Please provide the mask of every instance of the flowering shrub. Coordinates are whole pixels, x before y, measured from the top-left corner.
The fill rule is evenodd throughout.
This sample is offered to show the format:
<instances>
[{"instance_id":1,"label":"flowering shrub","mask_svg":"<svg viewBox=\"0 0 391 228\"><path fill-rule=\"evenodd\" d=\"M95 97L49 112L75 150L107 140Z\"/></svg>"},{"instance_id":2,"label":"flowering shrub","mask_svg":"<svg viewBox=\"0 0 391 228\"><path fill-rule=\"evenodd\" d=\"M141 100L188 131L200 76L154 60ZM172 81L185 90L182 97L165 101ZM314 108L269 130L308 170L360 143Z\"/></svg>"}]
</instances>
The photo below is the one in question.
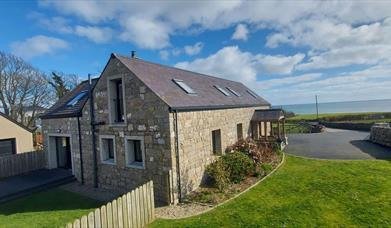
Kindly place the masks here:
<instances>
[{"instance_id":1,"label":"flowering shrub","mask_svg":"<svg viewBox=\"0 0 391 228\"><path fill-rule=\"evenodd\" d=\"M250 157L256 164L263 163L268 163L275 159L276 153L274 153L275 150L274 145L266 143L257 142L250 138L249 138L245 140L240 140L231 146L227 148L227 152L229 153L234 151L238 151L243 153Z\"/></svg>"}]
</instances>

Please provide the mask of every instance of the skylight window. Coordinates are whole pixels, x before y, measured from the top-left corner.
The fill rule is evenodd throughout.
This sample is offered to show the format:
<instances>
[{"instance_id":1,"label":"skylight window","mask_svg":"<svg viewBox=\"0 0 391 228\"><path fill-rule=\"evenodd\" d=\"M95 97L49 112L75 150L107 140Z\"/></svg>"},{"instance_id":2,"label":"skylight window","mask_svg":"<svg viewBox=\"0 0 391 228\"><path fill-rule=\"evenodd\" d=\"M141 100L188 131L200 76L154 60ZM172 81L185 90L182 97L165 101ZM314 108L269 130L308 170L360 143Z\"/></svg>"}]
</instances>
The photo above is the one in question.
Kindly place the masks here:
<instances>
[{"instance_id":1,"label":"skylight window","mask_svg":"<svg viewBox=\"0 0 391 228\"><path fill-rule=\"evenodd\" d=\"M87 93L89 91L85 90L83 91L82 91L78 94L71 100L66 104L69 106L73 106L77 104Z\"/></svg>"},{"instance_id":2,"label":"skylight window","mask_svg":"<svg viewBox=\"0 0 391 228\"><path fill-rule=\"evenodd\" d=\"M233 94L238 97L239 97L242 95L240 94L231 88L230 87L226 87L227 89L228 90Z\"/></svg>"},{"instance_id":3,"label":"skylight window","mask_svg":"<svg viewBox=\"0 0 391 228\"><path fill-rule=\"evenodd\" d=\"M248 93L255 98L258 98L258 95L253 92L254 91L248 90L247 91Z\"/></svg>"},{"instance_id":4,"label":"skylight window","mask_svg":"<svg viewBox=\"0 0 391 228\"><path fill-rule=\"evenodd\" d=\"M221 87L217 85L215 85L213 86L226 96L230 96L230 94L225 90Z\"/></svg>"},{"instance_id":5,"label":"skylight window","mask_svg":"<svg viewBox=\"0 0 391 228\"><path fill-rule=\"evenodd\" d=\"M176 84L188 94L195 94L197 93L182 80L178 79L173 79L173 82Z\"/></svg>"}]
</instances>

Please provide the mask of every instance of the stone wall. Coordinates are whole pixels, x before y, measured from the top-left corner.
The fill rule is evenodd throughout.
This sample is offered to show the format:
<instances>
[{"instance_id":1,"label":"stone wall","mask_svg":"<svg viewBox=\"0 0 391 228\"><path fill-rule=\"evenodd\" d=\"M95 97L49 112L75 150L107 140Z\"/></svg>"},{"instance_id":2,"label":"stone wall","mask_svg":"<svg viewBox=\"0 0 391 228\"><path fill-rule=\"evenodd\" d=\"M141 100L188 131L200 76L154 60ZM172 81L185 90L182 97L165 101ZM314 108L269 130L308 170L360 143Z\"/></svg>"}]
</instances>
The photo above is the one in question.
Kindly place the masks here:
<instances>
[{"instance_id":1,"label":"stone wall","mask_svg":"<svg viewBox=\"0 0 391 228\"><path fill-rule=\"evenodd\" d=\"M373 124L374 123L359 123L341 122L321 122L321 124L327 127L331 128L344 129L349 130L366 131L370 131Z\"/></svg>"},{"instance_id":2,"label":"stone wall","mask_svg":"<svg viewBox=\"0 0 391 228\"><path fill-rule=\"evenodd\" d=\"M178 112L178 127L179 149L179 153L181 180L181 188L182 196L191 191L196 189L203 181L206 166L213 161L218 155L213 154L212 147L212 131L220 128L221 134L221 143L223 154L227 146L237 142L237 124L242 124L243 128L243 138L251 137L251 121L255 109L264 109L269 107L252 107L250 108L244 108L228 109L182 112ZM175 132L172 128L172 136L173 154L175 154ZM170 119L172 123L171 127L175 127L175 115L173 112ZM175 157L172 162L175 163ZM174 164L172 169L175 169Z\"/></svg>"},{"instance_id":3,"label":"stone wall","mask_svg":"<svg viewBox=\"0 0 391 228\"><path fill-rule=\"evenodd\" d=\"M72 164L72 169L73 173L78 180L81 181L80 163L79 136L77 122L77 118L61 118L57 119L42 119L42 130L44 139L43 144L44 142L44 148L47 156L48 168L56 168L55 153L55 149L49 147L49 141L51 136L63 136L70 137L71 150ZM49 152L49 148L51 151Z\"/></svg>"},{"instance_id":4,"label":"stone wall","mask_svg":"<svg viewBox=\"0 0 391 228\"><path fill-rule=\"evenodd\" d=\"M385 146L391 147L391 127L389 126L376 126L376 125L372 127L371 130L370 140L375 143Z\"/></svg>"},{"instance_id":5,"label":"stone wall","mask_svg":"<svg viewBox=\"0 0 391 228\"><path fill-rule=\"evenodd\" d=\"M105 123L97 126L96 143L98 167L98 186L107 189L113 189L124 192L128 191L150 180L154 181L155 195L156 199L165 202L169 202L169 175L171 168L171 151L169 127L169 117L168 106L163 102L147 87L116 59L112 59L101 76L94 90L94 99L95 121ZM107 87L108 77L122 75L124 80L125 90L124 96L126 101L125 109L126 121L123 125L111 125L109 119L109 111ZM140 136L144 139L145 151L145 169L127 167L125 163L125 136ZM88 134L89 128L89 106L88 104L83 108L82 129L85 129L83 133L83 150L85 174L86 179L90 185L93 179L92 147L91 134ZM99 135L110 135L115 137L116 151L116 164L106 164L102 162L100 154L99 141Z\"/></svg>"}]
</instances>

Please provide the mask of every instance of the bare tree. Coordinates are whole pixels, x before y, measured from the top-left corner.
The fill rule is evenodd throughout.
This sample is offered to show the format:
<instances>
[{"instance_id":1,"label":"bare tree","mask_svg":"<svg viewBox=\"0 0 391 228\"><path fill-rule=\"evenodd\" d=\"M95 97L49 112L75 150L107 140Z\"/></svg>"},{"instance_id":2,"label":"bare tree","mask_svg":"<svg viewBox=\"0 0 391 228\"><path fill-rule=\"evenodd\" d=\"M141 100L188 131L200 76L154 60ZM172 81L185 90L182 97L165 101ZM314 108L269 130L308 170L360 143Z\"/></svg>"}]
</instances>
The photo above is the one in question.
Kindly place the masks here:
<instances>
[{"instance_id":1,"label":"bare tree","mask_svg":"<svg viewBox=\"0 0 391 228\"><path fill-rule=\"evenodd\" d=\"M22 59L13 55L0 52L0 100L2 107L4 113L12 118L21 122L26 125L33 125L34 123L37 108L44 107L48 107L52 102L53 92L48 83L46 75L33 67ZM32 116L28 119L25 118L25 107L30 107L32 110Z\"/></svg>"}]
</instances>

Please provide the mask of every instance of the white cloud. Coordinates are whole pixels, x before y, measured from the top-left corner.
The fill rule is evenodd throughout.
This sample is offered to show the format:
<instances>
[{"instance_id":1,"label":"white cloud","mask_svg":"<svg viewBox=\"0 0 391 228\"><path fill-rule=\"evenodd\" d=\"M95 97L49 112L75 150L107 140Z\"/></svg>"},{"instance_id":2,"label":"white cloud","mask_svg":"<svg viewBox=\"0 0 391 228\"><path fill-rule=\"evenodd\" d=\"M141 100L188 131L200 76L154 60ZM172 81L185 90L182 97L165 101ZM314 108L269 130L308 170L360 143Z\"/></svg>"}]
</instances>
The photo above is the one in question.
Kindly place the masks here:
<instances>
[{"instance_id":1,"label":"white cloud","mask_svg":"<svg viewBox=\"0 0 391 228\"><path fill-rule=\"evenodd\" d=\"M252 82L256 81L256 75L279 74L287 74L291 73L295 66L304 58L304 54L297 54L293 56L281 56L283 55L273 56L259 54L255 55L248 52L243 52L236 46L229 46L221 49L217 52L205 58L199 58L191 62L181 62L176 64L177 67L204 73L207 74L218 75L218 76L237 81Z\"/></svg>"},{"instance_id":2,"label":"white cloud","mask_svg":"<svg viewBox=\"0 0 391 228\"><path fill-rule=\"evenodd\" d=\"M151 49L158 49L163 48L169 46L169 35L170 29L163 23L157 21L153 21L141 18L132 17L121 23L125 29L120 36L122 40L127 41L133 42L137 45L142 48Z\"/></svg>"},{"instance_id":3,"label":"white cloud","mask_svg":"<svg viewBox=\"0 0 391 228\"><path fill-rule=\"evenodd\" d=\"M249 1L213 1L177 2L163 1L159 2L139 1L118 2L110 1L65 1L47 0L39 2L41 6L54 8L63 15L75 15L89 23L97 24L112 21L117 22L121 27L122 38L126 41L133 42L141 47L156 49L167 47L170 43L170 37L178 32L195 29L201 31L207 29L213 30L225 28L241 23L247 23L262 27L267 27L279 31L287 26L291 26L304 19L312 19L333 18L336 24L363 24L381 20L391 16L391 5L385 1L368 2L362 1ZM274 37L276 44L282 40Z\"/></svg>"},{"instance_id":4,"label":"white cloud","mask_svg":"<svg viewBox=\"0 0 391 228\"><path fill-rule=\"evenodd\" d=\"M366 46L347 47L335 49L315 55L310 58L308 62L298 65L297 69L301 70L316 69L323 69L339 67L347 66L356 64L365 65L370 65L383 63L391 63L391 45L368 45Z\"/></svg>"},{"instance_id":5,"label":"white cloud","mask_svg":"<svg viewBox=\"0 0 391 228\"><path fill-rule=\"evenodd\" d=\"M109 28L106 27L102 28L94 26L76 26L74 30L74 33L80 36L85 37L95 42L96 43L105 43L111 40L113 31Z\"/></svg>"},{"instance_id":6,"label":"white cloud","mask_svg":"<svg viewBox=\"0 0 391 228\"><path fill-rule=\"evenodd\" d=\"M65 41L61 39L57 38L40 35L36 35L23 41L16 41L11 44L12 53L23 58L27 59L31 59L31 58L48 54L53 54L57 51L68 48L69 44Z\"/></svg>"},{"instance_id":7,"label":"white cloud","mask_svg":"<svg viewBox=\"0 0 391 228\"><path fill-rule=\"evenodd\" d=\"M195 55L199 53L203 49L204 45L202 42L197 42L196 44L192 45L185 46L184 49L185 53L189 55Z\"/></svg>"},{"instance_id":8,"label":"white cloud","mask_svg":"<svg viewBox=\"0 0 391 228\"><path fill-rule=\"evenodd\" d=\"M297 76L293 76L281 78L271 79L267 80L257 81L255 85L254 85L257 89L259 91L266 89L288 85L300 84L301 83L315 80L320 78L323 75L320 73L308 73L310 74L305 74Z\"/></svg>"},{"instance_id":9,"label":"white cloud","mask_svg":"<svg viewBox=\"0 0 391 228\"><path fill-rule=\"evenodd\" d=\"M244 24L238 24L236 27L235 31L232 36L231 39L238 40L244 40L244 41L248 39L248 34L249 32L246 25Z\"/></svg>"}]
</instances>

